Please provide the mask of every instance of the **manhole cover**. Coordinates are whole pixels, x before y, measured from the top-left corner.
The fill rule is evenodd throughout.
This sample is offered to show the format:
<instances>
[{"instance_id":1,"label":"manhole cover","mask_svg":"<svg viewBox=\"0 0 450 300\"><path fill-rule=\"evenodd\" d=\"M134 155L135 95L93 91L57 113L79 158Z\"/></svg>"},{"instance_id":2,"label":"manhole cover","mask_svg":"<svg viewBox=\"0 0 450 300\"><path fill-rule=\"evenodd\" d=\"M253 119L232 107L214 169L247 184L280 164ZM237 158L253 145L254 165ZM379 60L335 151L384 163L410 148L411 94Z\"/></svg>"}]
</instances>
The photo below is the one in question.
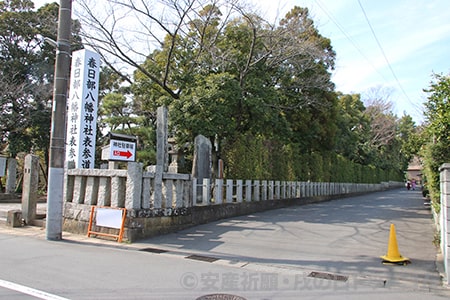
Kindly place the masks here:
<instances>
[{"instance_id":1,"label":"manhole cover","mask_svg":"<svg viewBox=\"0 0 450 300\"><path fill-rule=\"evenodd\" d=\"M189 259L197 260L207 262L213 262L218 260L218 258L211 257L199 255L191 255L186 257L186 258ZM216 298L218 299L223 299L221 298ZM208 299L210 298L206 298L204 299ZM211 298L214 299L216 299L215 298Z\"/></svg>"},{"instance_id":2,"label":"manhole cover","mask_svg":"<svg viewBox=\"0 0 450 300\"><path fill-rule=\"evenodd\" d=\"M329 280L341 281L345 282L348 280L348 276L338 275L328 273L318 272L312 272L307 276L310 277Z\"/></svg>"},{"instance_id":3,"label":"manhole cover","mask_svg":"<svg viewBox=\"0 0 450 300\"><path fill-rule=\"evenodd\" d=\"M247 300L244 298L239 296L227 294L212 294L208 295L202 296L196 299L197 300Z\"/></svg>"},{"instance_id":4,"label":"manhole cover","mask_svg":"<svg viewBox=\"0 0 450 300\"><path fill-rule=\"evenodd\" d=\"M141 251L153 253L165 253L169 251L161 249L153 248L144 248L139 250Z\"/></svg>"}]
</instances>

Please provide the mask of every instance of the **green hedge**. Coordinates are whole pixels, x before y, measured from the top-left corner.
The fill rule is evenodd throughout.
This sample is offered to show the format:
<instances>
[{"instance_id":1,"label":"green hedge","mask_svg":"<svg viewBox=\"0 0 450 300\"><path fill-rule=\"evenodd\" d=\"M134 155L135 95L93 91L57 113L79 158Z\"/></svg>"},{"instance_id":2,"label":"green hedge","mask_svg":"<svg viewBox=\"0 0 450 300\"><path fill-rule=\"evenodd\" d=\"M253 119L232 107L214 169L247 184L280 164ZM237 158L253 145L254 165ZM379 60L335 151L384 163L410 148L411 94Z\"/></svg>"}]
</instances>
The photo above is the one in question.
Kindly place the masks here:
<instances>
[{"instance_id":1,"label":"green hedge","mask_svg":"<svg viewBox=\"0 0 450 300\"><path fill-rule=\"evenodd\" d=\"M298 150L301 148L294 145L283 145L279 142L266 140L261 136L243 135L225 146L223 150L223 157L225 164L225 177L232 178L270 180L281 180L327 182L375 183L392 180L397 181L403 181L403 174L402 170L387 169L378 169L373 166L368 166L357 164L334 152L316 152L304 153Z\"/></svg>"}]
</instances>

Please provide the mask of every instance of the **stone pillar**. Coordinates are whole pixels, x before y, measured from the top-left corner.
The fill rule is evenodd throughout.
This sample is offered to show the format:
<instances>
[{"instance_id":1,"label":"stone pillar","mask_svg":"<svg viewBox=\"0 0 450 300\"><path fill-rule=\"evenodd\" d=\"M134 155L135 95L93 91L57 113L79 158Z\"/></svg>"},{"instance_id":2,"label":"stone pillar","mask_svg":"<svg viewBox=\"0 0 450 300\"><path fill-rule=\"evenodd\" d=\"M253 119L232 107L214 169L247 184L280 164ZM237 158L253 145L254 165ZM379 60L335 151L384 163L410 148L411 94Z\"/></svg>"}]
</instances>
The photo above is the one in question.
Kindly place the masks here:
<instances>
[{"instance_id":1,"label":"stone pillar","mask_svg":"<svg viewBox=\"0 0 450 300\"><path fill-rule=\"evenodd\" d=\"M169 159L168 152L168 111L166 107L162 106L157 108L157 151L156 155L157 161L156 166L162 166L162 171L167 173L168 169L168 163Z\"/></svg>"},{"instance_id":2,"label":"stone pillar","mask_svg":"<svg viewBox=\"0 0 450 300\"><path fill-rule=\"evenodd\" d=\"M260 182L259 180L255 180L253 184L254 184L254 186L253 197L254 201L260 201Z\"/></svg>"},{"instance_id":3,"label":"stone pillar","mask_svg":"<svg viewBox=\"0 0 450 300\"><path fill-rule=\"evenodd\" d=\"M279 200L281 196L280 181L275 181L275 191L274 191L275 193L274 198L275 200Z\"/></svg>"},{"instance_id":4,"label":"stone pillar","mask_svg":"<svg viewBox=\"0 0 450 300\"><path fill-rule=\"evenodd\" d=\"M226 182L226 203L232 203L233 201L233 180L229 179L227 179Z\"/></svg>"},{"instance_id":5,"label":"stone pillar","mask_svg":"<svg viewBox=\"0 0 450 300\"><path fill-rule=\"evenodd\" d=\"M163 208L165 208L166 213L169 213L170 211L174 206L174 194L175 196L176 192L174 189L174 181L171 179L166 179L163 183L163 191L164 197Z\"/></svg>"},{"instance_id":6,"label":"stone pillar","mask_svg":"<svg viewBox=\"0 0 450 300\"><path fill-rule=\"evenodd\" d=\"M79 204L84 204L85 199L86 181L87 177L83 176L76 176L74 180L74 189L73 202Z\"/></svg>"},{"instance_id":7,"label":"stone pillar","mask_svg":"<svg viewBox=\"0 0 450 300\"><path fill-rule=\"evenodd\" d=\"M8 158L7 165L6 178L6 182L5 193L15 193L16 187L17 166L17 160L14 158Z\"/></svg>"},{"instance_id":8,"label":"stone pillar","mask_svg":"<svg viewBox=\"0 0 450 300\"><path fill-rule=\"evenodd\" d=\"M194 155L193 168L192 173L193 177L197 178L201 181L205 178L210 179L212 174L211 173L211 165L212 145L210 140L202 135L198 135L194 141Z\"/></svg>"},{"instance_id":9,"label":"stone pillar","mask_svg":"<svg viewBox=\"0 0 450 300\"><path fill-rule=\"evenodd\" d=\"M168 139L168 123L168 112L166 107L160 106L157 110L157 145L156 154L157 162L155 168L154 193L154 207L157 208L162 207L163 201L163 173L168 171L168 147L167 143Z\"/></svg>"},{"instance_id":10,"label":"stone pillar","mask_svg":"<svg viewBox=\"0 0 450 300\"><path fill-rule=\"evenodd\" d=\"M296 182L296 198L300 198L302 197L301 186L302 188L301 182Z\"/></svg>"},{"instance_id":11,"label":"stone pillar","mask_svg":"<svg viewBox=\"0 0 450 300\"><path fill-rule=\"evenodd\" d=\"M264 201L268 199L268 185L267 180L263 180L262 183L262 199L260 199Z\"/></svg>"},{"instance_id":12,"label":"stone pillar","mask_svg":"<svg viewBox=\"0 0 450 300\"><path fill-rule=\"evenodd\" d=\"M99 182L99 178L95 176L88 176L86 180L86 186L84 204L89 205L97 205L98 198Z\"/></svg>"},{"instance_id":13,"label":"stone pillar","mask_svg":"<svg viewBox=\"0 0 450 300\"><path fill-rule=\"evenodd\" d=\"M113 176L111 179L111 207L116 207L118 208L125 207L124 191L126 188L125 179L124 181L123 177L117 176Z\"/></svg>"},{"instance_id":14,"label":"stone pillar","mask_svg":"<svg viewBox=\"0 0 450 300\"><path fill-rule=\"evenodd\" d=\"M192 178L192 194L193 206L197 205L199 201L197 199L198 184L198 180L196 178Z\"/></svg>"},{"instance_id":15,"label":"stone pillar","mask_svg":"<svg viewBox=\"0 0 450 300\"><path fill-rule=\"evenodd\" d=\"M239 204L240 203L243 201L243 181L239 179L240 180L236 180L236 200Z\"/></svg>"},{"instance_id":16,"label":"stone pillar","mask_svg":"<svg viewBox=\"0 0 450 300\"><path fill-rule=\"evenodd\" d=\"M175 180L175 198L174 207L177 208L186 207L185 203L184 202L185 189L184 182L183 180Z\"/></svg>"},{"instance_id":17,"label":"stone pillar","mask_svg":"<svg viewBox=\"0 0 450 300\"><path fill-rule=\"evenodd\" d=\"M440 168L440 188L441 194L440 198L441 202L441 249L443 254L446 277L446 284L450 284L450 235L449 231L450 227L450 219L449 221L450 213L450 163L444 163Z\"/></svg>"},{"instance_id":18,"label":"stone pillar","mask_svg":"<svg viewBox=\"0 0 450 300\"><path fill-rule=\"evenodd\" d=\"M23 185L22 198L22 216L26 223L27 224L31 224L36 217L37 203L37 198L39 178L39 157L35 155L29 154L25 156L24 167Z\"/></svg>"},{"instance_id":19,"label":"stone pillar","mask_svg":"<svg viewBox=\"0 0 450 300\"><path fill-rule=\"evenodd\" d=\"M245 183L245 197L244 197L246 202L251 202L253 200L252 197L252 180L246 180Z\"/></svg>"},{"instance_id":20,"label":"stone pillar","mask_svg":"<svg viewBox=\"0 0 450 300\"><path fill-rule=\"evenodd\" d=\"M140 209L141 207L142 184L143 166L141 163L133 162L128 162L127 169L126 191L125 200L125 207L128 211L128 209Z\"/></svg>"},{"instance_id":21,"label":"stone pillar","mask_svg":"<svg viewBox=\"0 0 450 300\"><path fill-rule=\"evenodd\" d=\"M274 181L269 181L269 184L268 189L269 187L268 196L268 200L274 200L274 190L275 192L274 185Z\"/></svg>"},{"instance_id":22,"label":"stone pillar","mask_svg":"<svg viewBox=\"0 0 450 300\"><path fill-rule=\"evenodd\" d=\"M111 204L111 178L107 177L100 177L99 180L99 185L98 194L102 196L98 197L97 205L100 206L110 206Z\"/></svg>"},{"instance_id":23,"label":"stone pillar","mask_svg":"<svg viewBox=\"0 0 450 300\"><path fill-rule=\"evenodd\" d=\"M211 197L210 193L211 189L211 181L209 178L205 178L203 179L202 192L202 204L206 205L210 205L210 201Z\"/></svg>"},{"instance_id":24,"label":"stone pillar","mask_svg":"<svg viewBox=\"0 0 450 300\"><path fill-rule=\"evenodd\" d=\"M214 194L215 204L222 204L223 202L223 179L216 179L215 182L215 192Z\"/></svg>"},{"instance_id":25,"label":"stone pillar","mask_svg":"<svg viewBox=\"0 0 450 300\"><path fill-rule=\"evenodd\" d=\"M212 145L210 140L202 135L198 135L194 141L194 154L192 172L192 177L198 179L198 182L203 182L204 179L212 179L212 162L211 158L212 154ZM198 196L202 193L202 187L198 186L196 192Z\"/></svg>"}]
</instances>

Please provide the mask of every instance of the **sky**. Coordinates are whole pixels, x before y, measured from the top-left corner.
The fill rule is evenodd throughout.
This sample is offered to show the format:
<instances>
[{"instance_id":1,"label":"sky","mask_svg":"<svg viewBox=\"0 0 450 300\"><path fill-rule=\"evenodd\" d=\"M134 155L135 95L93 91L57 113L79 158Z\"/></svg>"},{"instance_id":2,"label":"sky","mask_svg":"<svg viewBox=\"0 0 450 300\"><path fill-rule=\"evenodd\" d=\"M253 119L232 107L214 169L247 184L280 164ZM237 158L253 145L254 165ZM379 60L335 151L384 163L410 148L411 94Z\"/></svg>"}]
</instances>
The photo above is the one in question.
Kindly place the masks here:
<instances>
[{"instance_id":1,"label":"sky","mask_svg":"<svg viewBox=\"0 0 450 300\"><path fill-rule=\"evenodd\" d=\"M345 93L359 93L363 95L370 89L380 87L391 91L389 99L393 104L393 112L399 117L409 114L418 125L424 121L423 106L427 96L422 90L430 87L433 73L446 75L450 73L450 2L446 0L280 0L251 0L262 15L271 20L284 15L295 6L307 7L316 27L321 35L329 39L336 54L336 66L331 80L336 84L336 90ZM36 7L50 1L42 0L34 0Z\"/></svg>"}]
</instances>

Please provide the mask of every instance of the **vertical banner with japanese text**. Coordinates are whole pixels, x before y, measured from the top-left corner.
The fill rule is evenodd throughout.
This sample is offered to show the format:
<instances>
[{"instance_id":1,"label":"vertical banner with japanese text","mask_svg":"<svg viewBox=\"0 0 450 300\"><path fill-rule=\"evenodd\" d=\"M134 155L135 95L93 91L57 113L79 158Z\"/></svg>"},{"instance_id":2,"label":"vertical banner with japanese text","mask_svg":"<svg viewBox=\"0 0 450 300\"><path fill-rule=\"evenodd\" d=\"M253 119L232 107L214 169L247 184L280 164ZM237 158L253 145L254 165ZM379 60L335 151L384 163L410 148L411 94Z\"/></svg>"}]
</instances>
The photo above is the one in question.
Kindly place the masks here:
<instances>
[{"instance_id":1,"label":"vertical banner with japanese text","mask_svg":"<svg viewBox=\"0 0 450 300\"><path fill-rule=\"evenodd\" d=\"M67 131L66 150L66 162L75 162L75 168L94 168L96 137L96 128L98 104L98 96L100 69L100 57L97 53L84 49L72 52L72 59L69 96L68 103Z\"/></svg>"}]
</instances>

